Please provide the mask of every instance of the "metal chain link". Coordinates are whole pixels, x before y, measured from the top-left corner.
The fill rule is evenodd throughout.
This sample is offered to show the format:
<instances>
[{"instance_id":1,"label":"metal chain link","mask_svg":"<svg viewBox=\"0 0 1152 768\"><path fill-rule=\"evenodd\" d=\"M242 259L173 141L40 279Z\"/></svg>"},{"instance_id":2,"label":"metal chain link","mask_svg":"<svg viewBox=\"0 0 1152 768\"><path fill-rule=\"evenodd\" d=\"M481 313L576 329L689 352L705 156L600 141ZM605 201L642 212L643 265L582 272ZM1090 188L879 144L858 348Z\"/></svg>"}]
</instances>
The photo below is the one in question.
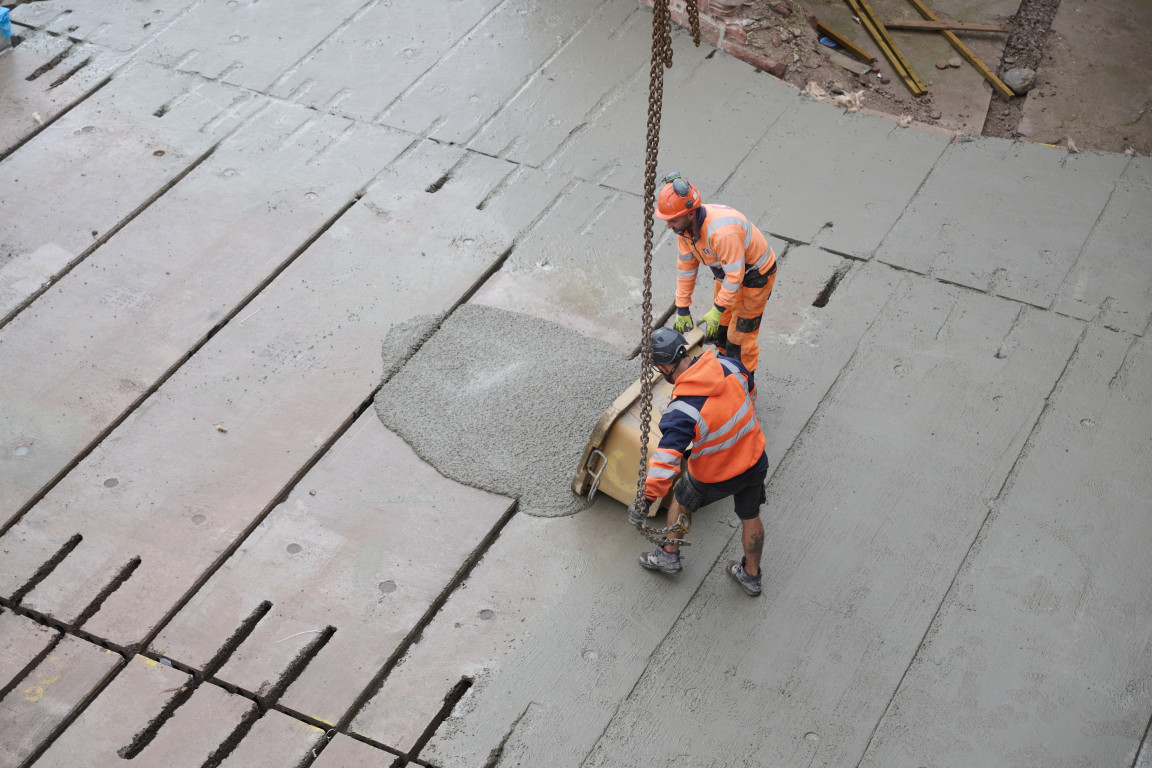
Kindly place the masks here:
<instances>
[{"instance_id":1,"label":"metal chain link","mask_svg":"<svg viewBox=\"0 0 1152 768\"><path fill-rule=\"evenodd\" d=\"M651 332L652 318L651 284L652 238L656 193L655 193L663 87L663 70L672 66L671 22L668 0L653 0L652 45L647 130L644 195L644 281L642 310L640 448L640 463L635 504L640 504L645 495L645 483L647 472L653 377ZM688 533L687 518L682 514L675 525L663 528L648 528L641 523L636 529L649 541L658 545L671 544L687 546L688 542L666 538L664 534L671 532ZM695 46L699 46L699 19L696 0L687 0L687 8Z\"/></svg>"}]
</instances>

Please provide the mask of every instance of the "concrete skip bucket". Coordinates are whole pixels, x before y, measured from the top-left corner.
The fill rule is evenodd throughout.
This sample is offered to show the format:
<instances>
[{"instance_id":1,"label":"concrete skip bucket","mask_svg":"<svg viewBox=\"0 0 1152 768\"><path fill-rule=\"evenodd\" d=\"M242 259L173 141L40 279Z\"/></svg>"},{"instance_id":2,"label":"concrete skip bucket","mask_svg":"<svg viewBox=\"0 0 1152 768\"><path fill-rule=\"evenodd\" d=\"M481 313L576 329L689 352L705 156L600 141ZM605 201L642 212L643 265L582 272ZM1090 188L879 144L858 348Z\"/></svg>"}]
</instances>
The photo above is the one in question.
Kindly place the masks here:
<instances>
[{"instance_id":1,"label":"concrete skip bucket","mask_svg":"<svg viewBox=\"0 0 1152 768\"><path fill-rule=\"evenodd\" d=\"M592 500L600 491L628 506L635 500L640 467L641 379L637 379L601 415L582 454L572 485L573 492ZM653 375L652 404L647 458L651 459L657 448L661 434L658 425L660 417L671 399L672 387L657 370ZM698 356L703 350L703 329L697 328L685 334L689 357ZM656 504L652 504L649 515L654 516L659 509L667 507L671 501L671 491Z\"/></svg>"}]
</instances>

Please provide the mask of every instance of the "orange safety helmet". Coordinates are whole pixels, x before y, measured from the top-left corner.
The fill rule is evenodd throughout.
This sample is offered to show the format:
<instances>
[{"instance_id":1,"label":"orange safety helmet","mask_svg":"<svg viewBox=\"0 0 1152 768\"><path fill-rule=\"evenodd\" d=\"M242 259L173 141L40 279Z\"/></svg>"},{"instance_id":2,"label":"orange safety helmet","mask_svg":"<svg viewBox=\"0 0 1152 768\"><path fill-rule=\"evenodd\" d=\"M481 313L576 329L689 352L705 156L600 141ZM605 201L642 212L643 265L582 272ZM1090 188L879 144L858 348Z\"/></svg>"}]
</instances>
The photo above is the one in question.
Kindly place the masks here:
<instances>
[{"instance_id":1,"label":"orange safety helmet","mask_svg":"<svg viewBox=\"0 0 1152 768\"><path fill-rule=\"evenodd\" d=\"M698 190L678 173L672 173L665 177L665 184L659 195L655 215L658 219L667 220L674 219L699 207L701 203L701 198Z\"/></svg>"}]
</instances>

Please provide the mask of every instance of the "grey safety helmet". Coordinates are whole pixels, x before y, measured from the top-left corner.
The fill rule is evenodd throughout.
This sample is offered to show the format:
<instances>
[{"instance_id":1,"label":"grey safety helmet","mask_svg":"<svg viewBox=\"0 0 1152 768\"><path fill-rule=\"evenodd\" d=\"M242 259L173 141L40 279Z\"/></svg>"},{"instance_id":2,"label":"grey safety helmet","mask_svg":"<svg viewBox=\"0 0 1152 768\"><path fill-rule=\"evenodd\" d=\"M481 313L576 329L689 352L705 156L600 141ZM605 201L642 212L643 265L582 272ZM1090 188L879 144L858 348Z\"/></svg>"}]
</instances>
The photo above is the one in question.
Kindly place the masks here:
<instances>
[{"instance_id":1,"label":"grey safety helmet","mask_svg":"<svg viewBox=\"0 0 1152 768\"><path fill-rule=\"evenodd\" d=\"M680 333L672 329L660 328L652 332L651 336L652 346L652 360L655 365L675 365L687 355L687 346L685 337Z\"/></svg>"}]
</instances>

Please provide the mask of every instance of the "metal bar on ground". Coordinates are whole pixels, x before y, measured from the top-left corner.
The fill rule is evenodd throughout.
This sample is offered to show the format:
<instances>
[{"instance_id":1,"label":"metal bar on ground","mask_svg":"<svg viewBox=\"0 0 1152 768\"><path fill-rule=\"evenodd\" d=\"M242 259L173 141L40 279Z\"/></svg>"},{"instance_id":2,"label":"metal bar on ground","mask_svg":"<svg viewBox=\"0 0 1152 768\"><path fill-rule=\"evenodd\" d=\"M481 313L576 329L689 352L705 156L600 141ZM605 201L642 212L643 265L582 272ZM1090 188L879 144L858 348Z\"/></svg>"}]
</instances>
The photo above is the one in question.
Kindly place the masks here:
<instances>
[{"instance_id":1,"label":"metal bar on ground","mask_svg":"<svg viewBox=\"0 0 1152 768\"><path fill-rule=\"evenodd\" d=\"M940 30L940 34L944 36L958 53L970 63L992 86L1002 96L1007 100L1011 100L1016 94L1009 88L969 49L959 39L954 32L947 30ZM920 0L908 0L925 19L932 21L940 21Z\"/></svg>"},{"instance_id":2,"label":"metal bar on ground","mask_svg":"<svg viewBox=\"0 0 1152 768\"><path fill-rule=\"evenodd\" d=\"M926 88L916 75L911 66L902 54L881 22L865 0L845 0L859 19L866 30L880 48L897 74L912 94L917 97L926 94Z\"/></svg>"},{"instance_id":3,"label":"metal bar on ground","mask_svg":"<svg viewBox=\"0 0 1152 768\"><path fill-rule=\"evenodd\" d=\"M885 26L890 29L942 31L985 32L1008 33L1009 29L1000 25L942 20L893 19L884 22Z\"/></svg>"},{"instance_id":4,"label":"metal bar on ground","mask_svg":"<svg viewBox=\"0 0 1152 768\"><path fill-rule=\"evenodd\" d=\"M853 57L869 65L874 64L877 58L860 48L829 27L823 22L817 19L817 29L818 33L829 38Z\"/></svg>"}]
</instances>

